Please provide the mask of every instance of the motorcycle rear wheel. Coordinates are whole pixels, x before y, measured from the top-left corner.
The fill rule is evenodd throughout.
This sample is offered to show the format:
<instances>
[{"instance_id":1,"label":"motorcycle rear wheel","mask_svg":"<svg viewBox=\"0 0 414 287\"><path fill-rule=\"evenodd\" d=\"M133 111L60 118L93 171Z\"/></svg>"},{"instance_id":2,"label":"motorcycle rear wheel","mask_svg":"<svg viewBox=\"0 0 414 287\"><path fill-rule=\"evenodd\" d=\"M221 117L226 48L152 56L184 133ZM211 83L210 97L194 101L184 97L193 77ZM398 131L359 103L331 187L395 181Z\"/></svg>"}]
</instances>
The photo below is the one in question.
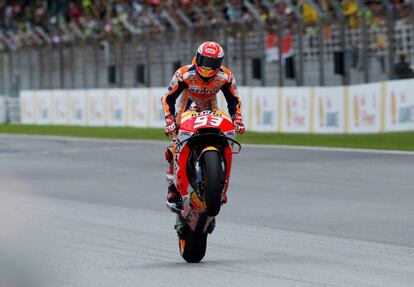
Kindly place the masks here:
<instances>
[{"instance_id":1,"label":"motorcycle rear wheel","mask_svg":"<svg viewBox=\"0 0 414 287\"><path fill-rule=\"evenodd\" d=\"M178 241L179 246L180 254L185 261L189 263L197 263L201 261L205 255L207 244L207 234L197 234L193 232L188 232L179 238Z\"/></svg>"},{"instance_id":2,"label":"motorcycle rear wheel","mask_svg":"<svg viewBox=\"0 0 414 287\"><path fill-rule=\"evenodd\" d=\"M223 185L223 173L220 156L217 151L207 151L203 155L204 164L203 162L204 187L204 201L206 205L206 211L208 215L214 217L219 213L221 205L221 200Z\"/></svg>"}]
</instances>

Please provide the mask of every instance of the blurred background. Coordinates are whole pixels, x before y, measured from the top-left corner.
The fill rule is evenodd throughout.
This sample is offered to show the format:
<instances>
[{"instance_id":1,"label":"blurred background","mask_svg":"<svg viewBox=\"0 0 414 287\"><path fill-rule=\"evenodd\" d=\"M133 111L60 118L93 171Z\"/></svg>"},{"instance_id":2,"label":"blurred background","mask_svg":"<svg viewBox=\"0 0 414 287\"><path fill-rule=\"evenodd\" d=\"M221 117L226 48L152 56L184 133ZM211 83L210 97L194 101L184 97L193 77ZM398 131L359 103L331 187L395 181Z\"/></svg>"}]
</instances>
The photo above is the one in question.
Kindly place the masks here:
<instances>
[{"instance_id":1,"label":"blurred background","mask_svg":"<svg viewBox=\"0 0 414 287\"><path fill-rule=\"evenodd\" d=\"M55 0L2 0L0 4L0 95L17 96L19 90L89 88L166 86L175 69L190 62L198 45L207 40L214 40L223 45L226 53L225 64L233 70L240 86L326 86L355 84L412 77L411 62L413 54L414 21L413 17L414 5L408 0L303 0L298 1L280 0L166 0L79 0L75 1Z\"/></svg>"},{"instance_id":2,"label":"blurred background","mask_svg":"<svg viewBox=\"0 0 414 287\"><path fill-rule=\"evenodd\" d=\"M240 286L316 286L343 286L414 287L414 160L414 80L388 81L413 77L414 45L414 0L94 0L0 0L0 287L121 286ZM208 254L203 265L181 265L174 228L175 218L164 206L166 186L163 179L167 166L163 154L167 142L106 141L92 138L110 138L168 140L160 128L165 126L164 113L160 100L175 70L182 65L190 64L197 48L204 41L218 41L225 49L225 64L235 73L248 131L241 139L244 150L234 159L228 204L222 209L215 233L209 239ZM10 135L14 134L72 136L65 138ZM247 143L284 145L266 148L251 146ZM222 96L219 107L226 111ZM325 150L316 146L342 148ZM299 86L322 88L291 88Z\"/></svg>"}]
</instances>

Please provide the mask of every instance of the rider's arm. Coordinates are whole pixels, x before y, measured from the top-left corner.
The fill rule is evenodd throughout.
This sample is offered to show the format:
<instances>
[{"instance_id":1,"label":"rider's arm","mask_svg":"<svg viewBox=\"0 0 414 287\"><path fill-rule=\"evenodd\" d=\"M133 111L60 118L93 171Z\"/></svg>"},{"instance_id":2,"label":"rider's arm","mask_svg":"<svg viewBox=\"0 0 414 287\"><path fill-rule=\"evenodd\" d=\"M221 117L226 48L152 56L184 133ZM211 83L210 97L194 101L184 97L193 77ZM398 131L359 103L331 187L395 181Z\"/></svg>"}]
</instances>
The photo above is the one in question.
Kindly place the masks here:
<instances>
[{"instance_id":1,"label":"rider's arm","mask_svg":"<svg viewBox=\"0 0 414 287\"><path fill-rule=\"evenodd\" d=\"M240 114L241 112L241 102L238 94L236 85L235 80L231 72L229 71L228 73L229 77L228 81L223 85L221 89L227 102L229 113L232 118L235 114Z\"/></svg>"},{"instance_id":2,"label":"rider's arm","mask_svg":"<svg viewBox=\"0 0 414 287\"><path fill-rule=\"evenodd\" d=\"M174 75L168 87L168 92L162 97L162 101L164 110L166 116L173 115L174 117L175 113L175 104L177 99L180 95L188 86L183 80L182 76L180 71L178 70Z\"/></svg>"}]
</instances>

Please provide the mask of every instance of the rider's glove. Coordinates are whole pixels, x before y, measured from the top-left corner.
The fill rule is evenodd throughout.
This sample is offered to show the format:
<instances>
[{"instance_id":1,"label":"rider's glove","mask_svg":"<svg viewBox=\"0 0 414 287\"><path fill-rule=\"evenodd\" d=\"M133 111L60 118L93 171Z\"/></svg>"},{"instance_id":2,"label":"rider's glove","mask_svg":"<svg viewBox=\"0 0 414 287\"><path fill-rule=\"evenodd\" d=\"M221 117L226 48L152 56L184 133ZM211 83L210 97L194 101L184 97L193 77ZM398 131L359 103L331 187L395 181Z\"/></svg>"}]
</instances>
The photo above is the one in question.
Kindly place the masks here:
<instances>
[{"instance_id":1,"label":"rider's glove","mask_svg":"<svg viewBox=\"0 0 414 287\"><path fill-rule=\"evenodd\" d=\"M173 116L171 115L167 115L165 118L166 123L165 132L165 133L167 136L173 134L176 130L177 128L175 120Z\"/></svg>"},{"instance_id":2,"label":"rider's glove","mask_svg":"<svg viewBox=\"0 0 414 287\"><path fill-rule=\"evenodd\" d=\"M245 125L244 125L242 117L240 113L238 113L233 116L233 122L235 129L238 134L243 134L245 131Z\"/></svg>"}]
</instances>

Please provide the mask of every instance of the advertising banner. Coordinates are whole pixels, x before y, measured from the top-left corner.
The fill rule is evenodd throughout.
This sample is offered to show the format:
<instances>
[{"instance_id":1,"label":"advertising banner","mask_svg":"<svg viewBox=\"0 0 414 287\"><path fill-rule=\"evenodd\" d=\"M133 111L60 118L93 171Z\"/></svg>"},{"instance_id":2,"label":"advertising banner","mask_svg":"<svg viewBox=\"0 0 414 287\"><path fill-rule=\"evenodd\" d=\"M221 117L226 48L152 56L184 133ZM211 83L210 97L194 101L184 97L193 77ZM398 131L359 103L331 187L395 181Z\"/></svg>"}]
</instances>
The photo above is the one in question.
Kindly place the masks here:
<instances>
[{"instance_id":1,"label":"advertising banner","mask_svg":"<svg viewBox=\"0 0 414 287\"><path fill-rule=\"evenodd\" d=\"M251 129L257 131L271 131L276 132L278 129L278 88L261 88L252 88L252 103L253 103Z\"/></svg>"},{"instance_id":2,"label":"advertising banner","mask_svg":"<svg viewBox=\"0 0 414 287\"><path fill-rule=\"evenodd\" d=\"M149 94L148 89L144 88L139 88L135 89L127 89L127 96L128 118L128 125L136 127L144 127L149 126L149 121L148 123L149 117L148 107L149 101Z\"/></svg>"},{"instance_id":3,"label":"advertising banner","mask_svg":"<svg viewBox=\"0 0 414 287\"><path fill-rule=\"evenodd\" d=\"M86 90L87 102L88 107L87 110L88 126L103 126L107 125L107 118L108 112L106 108L107 107L106 103L107 95L105 90L101 89L92 89L90 90Z\"/></svg>"},{"instance_id":4,"label":"advertising banner","mask_svg":"<svg viewBox=\"0 0 414 287\"><path fill-rule=\"evenodd\" d=\"M404 80L402 81L391 81L387 83L385 106L385 131L401 131L414 130L414 82L411 80Z\"/></svg>"},{"instance_id":5,"label":"advertising banner","mask_svg":"<svg viewBox=\"0 0 414 287\"><path fill-rule=\"evenodd\" d=\"M108 126L125 126L127 121L126 94L126 89L106 89L107 105L107 110L108 114L107 123Z\"/></svg>"},{"instance_id":6,"label":"advertising banner","mask_svg":"<svg viewBox=\"0 0 414 287\"><path fill-rule=\"evenodd\" d=\"M242 113L247 129L255 131L334 133L372 133L386 131L401 131L414 130L414 97L412 93L414 86L414 80L404 80L344 87L287 88L265 87L239 87L238 91L242 104ZM161 98L166 92L166 88L138 88L131 89L58 90L20 91L20 116L22 124L59 124L105 126L164 127L165 123ZM217 95L218 107L228 114L227 104L221 92ZM177 101L176 109L179 109L181 97ZM4 118L0 110L0 119Z\"/></svg>"},{"instance_id":7,"label":"advertising banner","mask_svg":"<svg viewBox=\"0 0 414 287\"><path fill-rule=\"evenodd\" d=\"M245 123L246 129L249 129L252 121L250 114L251 109L252 105L252 98L251 91L249 91L253 88L243 87L239 87L238 90L239 95L241 102L241 111L244 123ZM227 114L228 113L227 104L224 98L225 106L224 110Z\"/></svg>"},{"instance_id":8,"label":"advertising banner","mask_svg":"<svg viewBox=\"0 0 414 287\"><path fill-rule=\"evenodd\" d=\"M368 84L351 86L349 87L348 104L349 133L374 133L380 131L381 119L381 83L376 83L372 84Z\"/></svg>"},{"instance_id":9,"label":"advertising banner","mask_svg":"<svg viewBox=\"0 0 414 287\"><path fill-rule=\"evenodd\" d=\"M316 133L342 133L344 130L344 87L318 87L313 90L314 107L313 112L313 121L314 119L313 131Z\"/></svg>"},{"instance_id":10,"label":"advertising banner","mask_svg":"<svg viewBox=\"0 0 414 287\"><path fill-rule=\"evenodd\" d=\"M21 91L20 94L20 115L21 123L24 124L34 124L35 122L34 113L35 115L34 106L34 91Z\"/></svg>"},{"instance_id":11,"label":"advertising banner","mask_svg":"<svg viewBox=\"0 0 414 287\"><path fill-rule=\"evenodd\" d=\"M164 127L165 125L165 116L161 100L161 98L165 93L168 90L165 88L150 88L149 92L150 94L149 112L150 120L150 126L153 127Z\"/></svg>"},{"instance_id":12,"label":"advertising banner","mask_svg":"<svg viewBox=\"0 0 414 287\"><path fill-rule=\"evenodd\" d=\"M68 105L67 103L68 99L67 94L67 90L51 90L51 123L60 125L69 123L68 122Z\"/></svg>"},{"instance_id":13,"label":"advertising banner","mask_svg":"<svg viewBox=\"0 0 414 287\"><path fill-rule=\"evenodd\" d=\"M35 114L34 112L35 122L38 124L50 124L51 122L51 91L49 90L39 90L41 91L36 91L34 95L34 100Z\"/></svg>"},{"instance_id":14,"label":"advertising banner","mask_svg":"<svg viewBox=\"0 0 414 287\"><path fill-rule=\"evenodd\" d=\"M68 124L73 125L86 125L86 95L84 90L68 90L67 99L68 110L67 108L68 115Z\"/></svg>"},{"instance_id":15,"label":"advertising banner","mask_svg":"<svg viewBox=\"0 0 414 287\"><path fill-rule=\"evenodd\" d=\"M282 114L281 131L286 132L303 132L301 133L309 132L310 128L310 116L311 106L310 88L284 88L282 95L282 107L281 105Z\"/></svg>"}]
</instances>

